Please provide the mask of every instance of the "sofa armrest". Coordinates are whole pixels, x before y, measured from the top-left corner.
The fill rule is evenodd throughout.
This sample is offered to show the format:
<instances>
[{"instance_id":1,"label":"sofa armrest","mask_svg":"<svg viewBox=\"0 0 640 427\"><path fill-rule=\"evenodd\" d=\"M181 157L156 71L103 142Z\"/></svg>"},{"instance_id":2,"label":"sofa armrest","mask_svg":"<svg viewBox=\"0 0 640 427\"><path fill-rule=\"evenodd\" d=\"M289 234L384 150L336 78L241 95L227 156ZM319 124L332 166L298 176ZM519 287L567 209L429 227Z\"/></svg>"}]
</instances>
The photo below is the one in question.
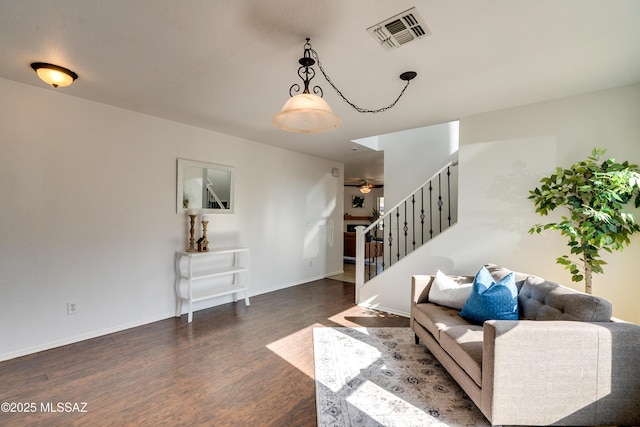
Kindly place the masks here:
<instances>
[{"instance_id":1,"label":"sofa armrest","mask_svg":"<svg viewBox=\"0 0 640 427\"><path fill-rule=\"evenodd\" d=\"M428 295L431 283L435 277L434 275L413 275L412 278L411 292L412 298L412 305L415 304L424 303L428 302Z\"/></svg>"},{"instance_id":2,"label":"sofa armrest","mask_svg":"<svg viewBox=\"0 0 640 427\"><path fill-rule=\"evenodd\" d=\"M636 396L640 388L640 327L632 324L611 322L537 321L503 321L491 320L484 323L482 379L482 410L491 420L493 424L533 424L633 425L640 422L640 404Z\"/></svg>"}]
</instances>

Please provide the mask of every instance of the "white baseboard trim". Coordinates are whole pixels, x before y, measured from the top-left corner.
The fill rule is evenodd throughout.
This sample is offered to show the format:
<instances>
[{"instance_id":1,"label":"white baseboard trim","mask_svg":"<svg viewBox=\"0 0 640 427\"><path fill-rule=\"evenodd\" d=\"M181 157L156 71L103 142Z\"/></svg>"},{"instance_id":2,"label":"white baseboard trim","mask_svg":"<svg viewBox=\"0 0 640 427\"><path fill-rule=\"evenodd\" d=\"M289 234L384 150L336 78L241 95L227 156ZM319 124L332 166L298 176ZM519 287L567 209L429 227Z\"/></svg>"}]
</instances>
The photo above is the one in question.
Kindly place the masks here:
<instances>
[{"instance_id":1,"label":"white baseboard trim","mask_svg":"<svg viewBox=\"0 0 640 427\"><path fill-rule=\"evenodd\" d=\"M328 278L332 276L343 274L344 274L344 270L340 270L333 272L329 272L324 275L323 278Z\"/></svg>"},{"instance_id":2,"label":"white baseboard trim","mask_svg":"<svg viewBox=\"0 0 640 427\"><path fill-rule=\"evenodd\" d=\"M410 318L410 313L405 312L380 306L375 304L361 303L359 303L358 306L365 308L381 311L391 314L400 316L408 318Z\"/></svg>"},{"instance_id":3,"label":"white baseboard trim","mask_svg":"<svg viewBox=\"0 0 640 427\"><path fill-rule=\"evenodd\" d=\"M308 283L313 281L320 280L326 278L326 275L319 275L321 276L316 276L303 279L299 281L291 282L279 285L275 287L260 291L254 294L250 294L250 296L259 295L268 293L300 285Z\"/></svg>"},{"instance_id":4,"label":"white baseboard trim","mask_svg":"<svg viewBox=\"0 0 640 427\"><path fill-rule=\"evenodd\" d=\"M249 288L249 298L256 296L273 292L308 283L317 280L325 279L330 275L340 274L338 273L331 273L327 275L316 276L303 279L299 281L291 282L278 285L274 287L252 292ZM218 297L209 300L194 304L194 315L198 311L226 304L231 303L234 299L229 295ZM182 315L187 314L187 305L185 301L182 308ZM238 301L243 300L243 297L239 296Z\"/></svg>"},{"instance_id":5,"label":"white baseboard trim","mask_svg":"<svg viewBox=\"0 0 640 427\"><path fill-rule=\"evenodd\" d=\"M134 322L119 325L70 337L15 351L6 353L0 354L0 361L8 360L63 346L125 330L132 328L167 319L175 316L175 312L170 312L147 318L138 320Z\"/></svg>"},{"instance_id":6,"label":"white baseboard trim","mask_svg":"<svg viewBox=\"0 0 640 427\"><path fill-rule=\"evenodd\" d=\"M130 323L119 325L66 338L6 353L0 354L0 362L71 344L82 341L140 326L174 317L176 313L170 312L135 321ZM329 274L306 278L299 281L291 282L258 292L249 294L250 297L285 289L291 287L300 285L317 280L325 279L326 277L341 273L327 273ZM194 306L194 312L224 304L230 303L233 299L229 296L209 301L204 304ZM183 314L186 314L186 304L183 304Z\"/></svg>"}]
</instances>

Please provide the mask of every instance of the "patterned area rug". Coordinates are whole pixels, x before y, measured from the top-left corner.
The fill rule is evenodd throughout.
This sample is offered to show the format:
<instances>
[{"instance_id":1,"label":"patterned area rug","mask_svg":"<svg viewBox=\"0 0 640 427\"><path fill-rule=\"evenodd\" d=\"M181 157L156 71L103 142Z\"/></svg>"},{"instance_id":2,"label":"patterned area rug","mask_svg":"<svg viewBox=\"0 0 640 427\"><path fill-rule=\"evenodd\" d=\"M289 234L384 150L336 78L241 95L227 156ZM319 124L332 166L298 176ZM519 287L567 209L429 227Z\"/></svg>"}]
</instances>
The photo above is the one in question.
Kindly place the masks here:
<instances>
[{"instance_id":1,"label":"patterned area rug","mask_svg":"<svg viewBox=\"0 0 640 427\"><path fill-rule=\"evenodd\" d=\"M414 333L408 328L389 327L385 328L313 328L318 425L322 427L335 426L485 426L490 425L478 409L446 371L423 345L414 345Z\"/></svg>"}]
</instances>

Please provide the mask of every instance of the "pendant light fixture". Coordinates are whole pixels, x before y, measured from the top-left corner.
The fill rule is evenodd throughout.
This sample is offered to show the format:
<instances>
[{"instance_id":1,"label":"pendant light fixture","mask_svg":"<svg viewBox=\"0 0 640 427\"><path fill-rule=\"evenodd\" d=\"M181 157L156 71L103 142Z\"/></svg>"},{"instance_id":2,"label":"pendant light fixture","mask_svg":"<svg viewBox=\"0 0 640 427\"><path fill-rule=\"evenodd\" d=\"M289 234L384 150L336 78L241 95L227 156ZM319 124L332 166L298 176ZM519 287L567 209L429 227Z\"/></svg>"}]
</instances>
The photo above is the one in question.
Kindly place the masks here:
<instances>
[{"instance_id":1,"label":"pendant light fixture","mask_svg":"<svg viewBox=\"0 0 640 427\"><path fill-rule=\"evenodd\" d=\"M37 74L40 79L55 88L70 86L78 77L78 75L69 69L48 63L36 62L31 64L31 66Z\"/></svg>"},{"instance_id":2,"label":"pendant light fixture","mask_svg":"<svg viewBox=\"0 0 640 427\"><path fill-rule=\"evenodd\" d=\"M416 77L417 73L410 71L401 74L400 79L407 82L400 94L393 103L385 107L374 110L362 108L349 101L334 84L325 72L316 51L312 49L309 38L306 38L303 57L299 59L298 75L303 80L304 88L295 82L290 88L289 93L291 97L284 105L281 111L272 117L272 124L276 127L286 131L302 133L317 133L332 130L341 126L342 120L334 114L327 102L322 98L323 92L319 86L313 86L310 93L310 82L315 76L315 69L311 67L317 63L320 70L327 81L334 89L342 99L359 112L364 113L376 113L388 110L396 104L408 86L410 81Z\"/></svg>"},{"instance_id":3,"label":"pendant light fixture","mask_svg":"<svg viewBox=\"0 0 640 427\"><path fill-rule=\"evenodd\" d=\"M337 129L342 123L341 119L333 113L327 102L322 98L323 94L322 89L318 86L313 87L311 94L309 90L310 82L315 76L315 71L312 67L316 62L311 56L311 46L308 37L304 47L304 56L298 60L300 66L297 73L303 81L304 87L301 94L293 95L301 91L301 87L297 82L291 86L289 92L291 97L284 105L281 111L272 118L272 124L276 127L286 131L304 133L317 133Z\"/></svg>"}]
</instances>

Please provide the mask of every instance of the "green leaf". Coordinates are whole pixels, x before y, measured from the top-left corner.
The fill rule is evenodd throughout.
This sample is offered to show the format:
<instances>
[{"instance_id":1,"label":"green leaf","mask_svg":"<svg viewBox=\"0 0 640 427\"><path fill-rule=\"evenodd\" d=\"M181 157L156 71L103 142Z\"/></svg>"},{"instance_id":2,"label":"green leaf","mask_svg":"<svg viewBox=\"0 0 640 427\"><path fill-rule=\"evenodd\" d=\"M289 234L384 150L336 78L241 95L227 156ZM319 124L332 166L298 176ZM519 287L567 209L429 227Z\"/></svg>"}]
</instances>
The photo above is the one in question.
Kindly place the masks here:
<instances>
[{"instance_id":1,"label":"green leaf","mask_svg":"<svg viewBox=\"0 0 640 427\"><path fill-rule=\"evenodd\" d=\"M640 171L637 166L626 161L621 163L612 158L600 160L607 152L603 147L596 147L591 152L591 156L566 168L556 167L552 174L540 179L540 187L530 190L528 199L532 200L536 213L545 216L559 208L564 210L567 214L562 216L562 222L556 223L536 224L529 229L530 234L539 234L544 230L556 230L566 237L570 254L586 261L592 272L602 273L602 266L607 264L599 258L601 250L610 253L614 250L621 250L629 244L631 235L640 231L640 227L631 213L625 210L627 205L633 202L634 207L640 207ZM556 259L557 263L565 266L571 273L574 280L580 280L584 278L579 269L566 254Z\"/></svg>"}]
</instances>

